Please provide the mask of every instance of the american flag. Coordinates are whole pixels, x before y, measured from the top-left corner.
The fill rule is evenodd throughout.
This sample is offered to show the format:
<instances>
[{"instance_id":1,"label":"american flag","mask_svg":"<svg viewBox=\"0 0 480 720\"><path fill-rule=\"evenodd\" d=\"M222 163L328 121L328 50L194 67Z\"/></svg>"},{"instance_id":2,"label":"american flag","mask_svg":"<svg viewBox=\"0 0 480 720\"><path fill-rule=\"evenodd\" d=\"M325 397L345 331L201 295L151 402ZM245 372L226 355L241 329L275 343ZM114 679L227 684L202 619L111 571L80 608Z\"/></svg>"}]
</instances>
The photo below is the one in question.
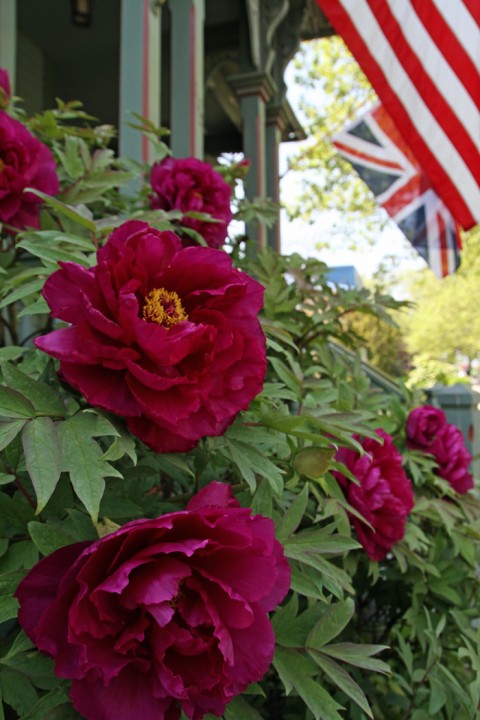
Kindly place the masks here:
<instances>
[{"instance_id":1,"label":"american flag","mask_svg":"<svg viewBox=\"0 0 480 720\"><path fill-rule=\"evenodd\" d=\"M316 0L359 63L400 132L428 176L435 191L465 231L480 222L480 0Z\"/></svg>"},{"instance_id":2,"label":"american flag","mask_svg":"<svg viewBox=\"0 0 480 720\"><path fill-rule=\"evenodd\" d=\"M436 275L441 278L455 271L460 262L458 249L460 242L458 225L442 201L435 192L428 178L383 106L379 104L333 137L332 141L341 154L348 160L375 195L378 203L388 212L420 255L424 258Z\"/></svg>"}]
</instances>

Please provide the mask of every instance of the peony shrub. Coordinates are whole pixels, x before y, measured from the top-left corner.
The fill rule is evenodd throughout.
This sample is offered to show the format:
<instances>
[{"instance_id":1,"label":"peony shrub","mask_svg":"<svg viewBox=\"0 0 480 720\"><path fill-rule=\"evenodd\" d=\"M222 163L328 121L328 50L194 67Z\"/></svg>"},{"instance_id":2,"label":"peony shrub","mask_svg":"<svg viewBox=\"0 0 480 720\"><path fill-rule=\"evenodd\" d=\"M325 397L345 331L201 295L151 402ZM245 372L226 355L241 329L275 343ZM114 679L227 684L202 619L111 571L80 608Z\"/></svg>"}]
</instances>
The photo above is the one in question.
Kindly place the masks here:
<instances>
[{"instance_id":1,"label":"peony shrub","mask_svg":"<svg viewBox=\"0 0 480 720\"><path fill-rule=\"evenodd\" d=\"M472 720L478 712L478 639L474 631L480 604L478 530L480 515L478 491L453 492L437 479L442 467L459 489L466 480L461 435L436 411L409 415L410 440L404 431L410 411L422 403L398 382L387 393L376 387L354 351L357 339L342 320L352 312L382 313L398 303L380 294L332 287L323 262L263 250L247 258L248 239L229 236L228 255L207 236L221 224L177 207L170 214L150 208L150 185L133 196L119 190L132 176L127 163L109 149L113 128L92 126L78 103L58 102L57 108L17 122L52 153L60 186L54 200L45 192L39 223L20 232L2 227L0 299L0 647L0 716L9 720L144 719L302 720L306 718L400 720L435 717L445 720ZM197 161L185 159L178 193L199 203ZM225 178L234 187L246 173L246 160L221 167ZM243 208L250 227L254 213L265 222L271 209L257 199ZM142 129L165 158L157 133L147 121ZM14 97L7 108L12 118L20 117ZM189 219L206 224L197 231L184 226ZM413 436L428 449L412 451ZM211 247L187 246L195 237Z\"/></svg>"}]
</instances>

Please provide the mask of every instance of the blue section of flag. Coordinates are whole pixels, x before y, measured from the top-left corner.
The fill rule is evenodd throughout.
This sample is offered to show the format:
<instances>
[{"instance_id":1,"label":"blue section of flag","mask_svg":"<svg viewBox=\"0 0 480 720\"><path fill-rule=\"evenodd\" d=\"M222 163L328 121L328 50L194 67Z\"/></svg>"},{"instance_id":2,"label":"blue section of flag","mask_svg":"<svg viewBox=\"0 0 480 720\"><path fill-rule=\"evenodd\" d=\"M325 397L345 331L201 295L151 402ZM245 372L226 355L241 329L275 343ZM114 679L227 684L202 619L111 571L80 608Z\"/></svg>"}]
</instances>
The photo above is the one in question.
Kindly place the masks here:
<instances>
[{"instance_id":1,"label":"blue section of flag","mask_svg":"<svg viewBox=\"0 0 480 720\"><path fill-rule=\"evenodd\" d=\"M369 187L375 196L379 196L385 192L397 181L399 177L398 173L394 174L385 171L372 169L371 167L367 167L356 162L351 162L353 167L362 179Z\"/></svg>"}]
</instances>

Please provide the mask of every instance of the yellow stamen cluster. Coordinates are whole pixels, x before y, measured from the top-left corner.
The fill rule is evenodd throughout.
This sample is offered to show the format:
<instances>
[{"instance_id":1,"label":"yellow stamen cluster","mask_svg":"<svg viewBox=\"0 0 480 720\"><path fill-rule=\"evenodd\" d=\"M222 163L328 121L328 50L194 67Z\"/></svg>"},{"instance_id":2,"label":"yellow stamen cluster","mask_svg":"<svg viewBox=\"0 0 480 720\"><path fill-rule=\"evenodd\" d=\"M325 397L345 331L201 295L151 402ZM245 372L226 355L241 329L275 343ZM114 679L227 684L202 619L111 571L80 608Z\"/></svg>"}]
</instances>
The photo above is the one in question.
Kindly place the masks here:
<instances>
[{"instance_id":1,"label":"yellow stamen cluster","mask_svg":"<svg viewBox=\"0 0 480 720\"><path fill-rule=\"evenodd\" d=\"M154 322L165 327L169 328L184 320L188 320L188 316L177 293L173 291L169 291L163 288L156 288L149 292L145 297L142 313L145 320L149 322Z\"/></svg>"}]
</instances>

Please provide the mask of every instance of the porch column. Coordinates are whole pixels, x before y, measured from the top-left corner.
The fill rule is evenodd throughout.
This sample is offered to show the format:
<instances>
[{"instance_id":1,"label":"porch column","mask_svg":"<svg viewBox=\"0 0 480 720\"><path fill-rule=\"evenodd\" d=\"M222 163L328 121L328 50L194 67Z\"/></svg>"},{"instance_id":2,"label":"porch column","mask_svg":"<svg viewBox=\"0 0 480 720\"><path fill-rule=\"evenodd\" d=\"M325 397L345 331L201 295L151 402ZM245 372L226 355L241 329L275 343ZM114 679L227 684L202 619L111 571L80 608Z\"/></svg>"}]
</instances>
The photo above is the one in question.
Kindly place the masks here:
<instances>
[{"instance_id":1,"label":"porch column","mask_svg":"<svg viewBox=\"0 0 480 720\"><path fill-rule=\"evenodd\" d=\"M171 148L173 156L178 158L192 156L203 160L204 152L204 44L205 0L170 0L171 26Z\"/></svg>"},{"instance_id":2,"label":"porch column","mask_svg":"<svg viewBox=\"0 0 480 720\"><path fill-rule=\"evenodd\" d=\"M277 206L277 210L275 223L271 227L267 228L267 245L280 254L281 249L280 228L280 189L279 156L280 144L285 128L285 124L281 106L274 105L267 108L266 132L266 191L267 197L275 202Z\"/></svg>"},{"instance_id":3,"label":"porch column","mask_svg":"<svg viewBox=\"0 0 480 720\"><path fill-rule=\"evenodd\" d=\"M16 53L17 18L16 17L16 0L0 0L0 66L8 71L11 83L13 94L15 89Z\"/></svg>"},{"instance_id":4,"label":"porch column","mask_svg":"<svg viewBox=\"0 0 480 720\"><path fill-rule=\"evenodd\" d=\"M120 155L134 160L140 163L150 163L154 160L153 149L148 140L140 132L129 127L127 122L138 124L138 120L132 116L132 111L148 119L158 126L160 122L160 76L161 8L152 10L150 0L121 0L120 56L119 140Z\"/></svg>"},{"instance_id":5,"label":"porch column","mask_svg":"<svg viewBox=\"0 0 480 720\"><path fill-rule=\"evenodd\" d=\"M247 197L250 201L257 197L263 199L267 198L267 187L266 170L267 166L266 145L266 104L275 91L275 83L269 74L259 73L245 73L229 78L239 98L242 118L243 148L246 159L250 161L251 167L246 179L245 188ZM254 240L259 248L265 247L267 243L267 233L265 224L261 222L247 225L247 235Z\"/></svg>"}]
</instances>

